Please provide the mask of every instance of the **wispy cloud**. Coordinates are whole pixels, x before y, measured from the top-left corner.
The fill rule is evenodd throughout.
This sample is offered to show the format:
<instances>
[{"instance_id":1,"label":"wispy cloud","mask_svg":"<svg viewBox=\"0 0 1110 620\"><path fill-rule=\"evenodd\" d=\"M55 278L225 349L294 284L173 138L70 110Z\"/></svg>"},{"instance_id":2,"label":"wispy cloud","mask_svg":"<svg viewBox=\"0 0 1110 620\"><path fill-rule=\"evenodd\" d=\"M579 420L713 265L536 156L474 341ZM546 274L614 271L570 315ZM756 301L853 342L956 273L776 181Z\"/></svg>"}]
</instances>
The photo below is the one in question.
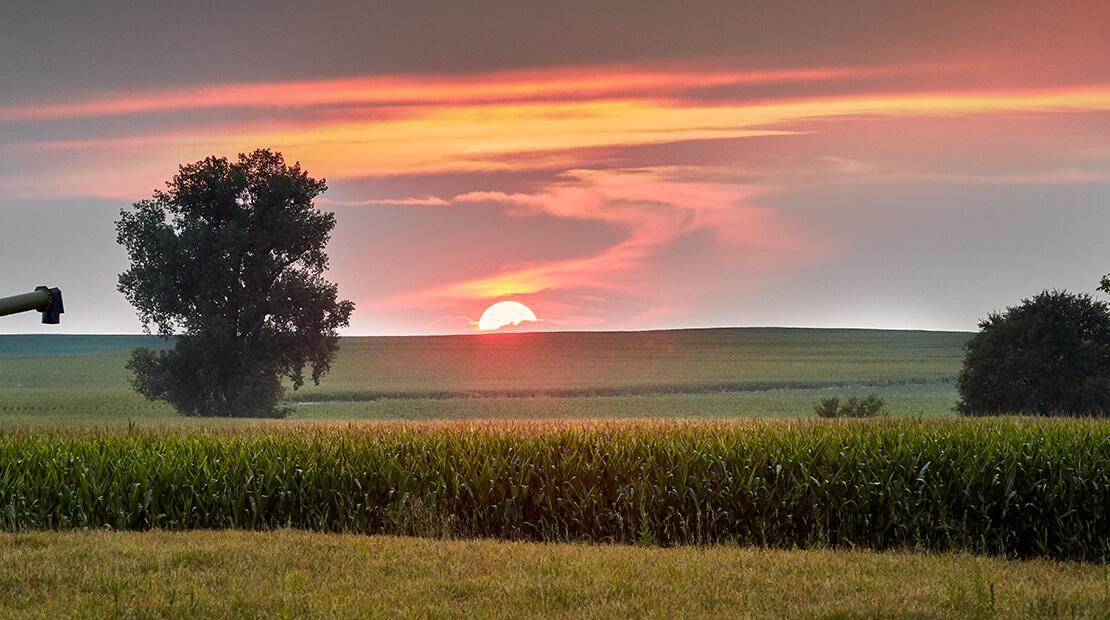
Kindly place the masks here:
<instances>
[{"instance_id":1,"label":"wispy cloud","mask_svg":"<svg viewBox=\"0 0 1110 620\"><path fill-rule=\"evenodd\" d=\"M683 72L675 70L607 72L602 68L592 74L581 70L479 75L468 81L457 77L415 76L285 84L218 86L150 95L123 94L84 102L0 109L0 122L18 123L81 115L137 113L222 105L265 105L275 109L303 107L328 113L296 119L237 121L133 136L115 123L100 137L25 140L0 147L0 157L16 165L7 168L35 170L34 186L51 195L99 194L101 186L112 188L113 196L147 194L180 162L215 153L233 153L264 145L284 151L330 179L441 173L568 169L597 166L595 150L691 141L786 136L813 130L815 120L890 117L943 117L994 114L1070 113L1110 110L1110 85L1025 89L901 91L746 100L742 92L733 98L698 99L691 87L765 80L832 81L854 73L888 69L820 69L745 73ZM395 114L370 113L353 104L405 109ZM0 173L0 183L21 183L22 173ZM70 172L80 162L80 175Z\"/></svg>"},{"instance_id":2,"label":"wispy cloud","mask_svg":"<svg viewBox=\"0 0 1110 620\"><path fill-rule=\"evenodd\" d=\"M450 204L448 200L433 196L425 196L421 197L395 198L386 198L359 200L336 200L325 197L317 200L318 204L331 207L354 207L378 205L411 206L444 206Z\"/></svg>"},{"instance_id":3,"label":"wispy cloud","mask_svg":"<svg viewBox=\"0 0 1110 620\"><path fill-rule=\"evenodd\" d=\"M465 315L443 315L422 326L423 331L431 333L456 332L470 332L477 331L478 327L478 322L470 317Z\"/></svg>"},{"instance_id":4,"label":"wispy cloud","mask_svg":"<svg viewBox=\"0 0 1110 620\"><path fill-rule=\"evenodd\" d=\"M541 70L520 70L467 75L394 75L306 81L238 83L99 94L72 101L0 108L0 121L29 121L102 116L113 116L217 108L245 108L410 107L568 101L580 100L681 98L686 91L720 87L827 81L948 70L952 65L815 67L748 71L699 69L694 67L645 67L605 65Z\"/></svg>"},{"instance_id":5,"label":"wispy cloud","mask_svg":"<svg viewBox=\"0 0 1110 620\"><path fill-rule=\"evenodd\" d=\"M628 230L627 238L596 255L531 264L508 265L495 273L426 290L398 295L384 302L385 307L447 307L464 300L490 299L584 288L638 295L640 286L628 280L661 250L685 235L704 230L728 253L745 255L745 260L779 268L827 257L834 249L795 230L772 210L756 203L765 188L714 181L702 170L690 167L646 168L613 170L570 170L542 189L528 194L478 190L443 200L451 204L497 203L521 217L542 213L567 218L602 221Z\"/></svg>"}]
</instances>

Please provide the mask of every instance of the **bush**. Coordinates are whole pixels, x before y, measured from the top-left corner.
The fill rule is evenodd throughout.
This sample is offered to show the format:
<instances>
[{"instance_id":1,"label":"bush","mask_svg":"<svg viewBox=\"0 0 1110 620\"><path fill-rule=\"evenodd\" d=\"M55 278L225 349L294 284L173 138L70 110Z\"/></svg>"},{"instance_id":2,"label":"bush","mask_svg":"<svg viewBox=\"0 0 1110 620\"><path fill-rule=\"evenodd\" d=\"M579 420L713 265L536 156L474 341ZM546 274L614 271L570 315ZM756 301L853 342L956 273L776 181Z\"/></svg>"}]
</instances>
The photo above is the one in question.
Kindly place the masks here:
<instances>
[{"instance_id":1,"label":"bush","mask_svg":"<svg viewBox=\"0 0 1110 620\"><path fill-rule=\"evenodd\" d=\"M838 397L823 399L816 404L814 409L817 416L825 418L835 418L839 417L860 418L882 416L887 415L884 401L878 396L873 394L862 398L854 396L849 398L842 406Z\"/></svg>"},{"instance_id":2,"label":"bush","mask_svg":"<svg viewBox=\"0 0 1110 620\"><path fill-rule=\"evenodd\" d=\"M1106 415L1110 410L1110 307L1087 296L1059 291L1045 291L1002 313L994 313L980 323L981 331L969 340L964 366L959 376L960 401L956 409L966 415L992 415L1018 413L1042 415Z\"/></svg>"},{"instance_id":3,"label":"bush","mask_svg":"<svg viewBox=\"0 0 1110 620\"><path fill-rule=\"evenodd\" d=\"M823 399L816 404L814 408L815 414L820 417L827 418L832 418L839 417L840 413L839 404L839 398L834 397Z\"/></svg>"}]
</instances>

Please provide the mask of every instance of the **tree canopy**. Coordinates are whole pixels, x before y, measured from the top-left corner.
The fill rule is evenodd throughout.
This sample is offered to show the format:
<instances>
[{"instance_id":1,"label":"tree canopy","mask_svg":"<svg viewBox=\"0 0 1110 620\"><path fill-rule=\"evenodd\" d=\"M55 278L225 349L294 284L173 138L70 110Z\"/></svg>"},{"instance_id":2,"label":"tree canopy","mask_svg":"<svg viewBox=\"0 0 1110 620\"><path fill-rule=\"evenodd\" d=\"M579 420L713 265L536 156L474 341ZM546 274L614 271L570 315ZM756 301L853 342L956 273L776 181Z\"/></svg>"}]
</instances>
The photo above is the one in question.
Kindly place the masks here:
<instances>
[{"instance_id":1,"label":"tree canopy","mask_svg":"<svg viewBox=\"0 0 1110 620\"><path fill-rule=\"evenodd\" d=\"M129 256L130 268L119 276L118 288L136 308L145 329L175 340L173 350L137 349L129 362L135 388L148 398L169 401L184 415L239 416L281 416L282 379L288 379L295 390L304 384L306 367L315 383L327 372L338 346L338 330L348 324L354 303L338 299L337 286L323 278L329 262L325 248L335 224L335 215L318 210L312 201L327 189L325 181L311 178L298 164L288 165L280 153L260 149L232 161L218 156L182 166L165 189L121 212L117 226L118 240Z\"/></svg>"},{"instance_id":2,"label":"tree canopy","mask_svg":"<svg viewBox=\"0 0 1110 620\"><path fill-rule=\"evenodd\" d=\"M1043 415L1110 415L1110 307L1084 294L1072 294L1061 291L1045 291L1001 313L993 313L980 323L981 331L969 340L964 367L959 377L960 402L958 408L963 414L978 415L1021 413Z\"/></svg>"}]
</instances>

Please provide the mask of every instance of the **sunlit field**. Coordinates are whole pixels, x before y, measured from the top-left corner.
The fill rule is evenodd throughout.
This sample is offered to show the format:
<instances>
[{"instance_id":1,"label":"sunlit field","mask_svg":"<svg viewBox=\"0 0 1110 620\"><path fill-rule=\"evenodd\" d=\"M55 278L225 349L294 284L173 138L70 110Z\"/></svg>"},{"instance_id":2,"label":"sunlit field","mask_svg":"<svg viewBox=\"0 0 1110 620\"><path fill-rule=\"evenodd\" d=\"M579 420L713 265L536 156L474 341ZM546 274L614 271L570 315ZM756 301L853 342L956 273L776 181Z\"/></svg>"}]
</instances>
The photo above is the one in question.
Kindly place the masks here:
<instances>
[{"instance_id":1,"label":"sunlit field","mask_svg":"<svg viewBox=\"0 0 1110 620\"><path fill-rule=\"evenodd\" d=\"M332 618L405 617L633 617L854 618L887 617L936 618L1103 618L1110 605L1110 576L1104 566L1039 560L1019 561L961 554L843 551L782 551L730 546L653 548L619 545L563 545L472 540L445 540L311 533L288 529L262 533L237 531L20 533L0 535L0 561L6 568L0 583L0 615L43 617L309 617Z\"/></svg>"},{"instance_id":2,"label":"sunlit field","mask_svg":"<svg viewBox=\"0 0 1110 620\"><path fill-rule=\"evenodd\" d=\"M494 334L477 336L344 338L332 371L319 386L310 385L290 394L293 400L292 420L362 420L809 417L818 398L875 392L885 399L892 416L951 416L956 399L955 380L968 334L947 332L789 329L721 329L655 332ZM13 425L185 423L167 406L147 401L130 391L125 364L130 347L163 345L157 338L102 336L0 336L0 420Z\"/></svg>"}]
</instances>

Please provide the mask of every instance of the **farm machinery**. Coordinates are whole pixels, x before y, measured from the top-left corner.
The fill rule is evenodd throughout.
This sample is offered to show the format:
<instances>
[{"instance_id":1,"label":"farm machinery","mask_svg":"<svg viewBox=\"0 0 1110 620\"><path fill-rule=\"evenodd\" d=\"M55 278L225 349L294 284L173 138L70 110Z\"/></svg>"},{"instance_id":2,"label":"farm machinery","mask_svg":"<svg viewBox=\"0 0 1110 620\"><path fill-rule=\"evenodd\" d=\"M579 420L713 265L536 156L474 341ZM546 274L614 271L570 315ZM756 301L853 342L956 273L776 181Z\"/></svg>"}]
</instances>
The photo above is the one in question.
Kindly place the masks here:
<instances>
[{"instance_id":1,"label":"farm machinery","mask_svg":"<svg viewBox=\"0 0 1110 620\"><path fill-rule=\"evenodd\" d=\"M43 324L58 324L60 320L60 315L64 312L61 292L59 288L54 288L39 286L32 292L0 298L0 316L4 316L34 310L40 311Z\"/></svg>"}]
</instances>

